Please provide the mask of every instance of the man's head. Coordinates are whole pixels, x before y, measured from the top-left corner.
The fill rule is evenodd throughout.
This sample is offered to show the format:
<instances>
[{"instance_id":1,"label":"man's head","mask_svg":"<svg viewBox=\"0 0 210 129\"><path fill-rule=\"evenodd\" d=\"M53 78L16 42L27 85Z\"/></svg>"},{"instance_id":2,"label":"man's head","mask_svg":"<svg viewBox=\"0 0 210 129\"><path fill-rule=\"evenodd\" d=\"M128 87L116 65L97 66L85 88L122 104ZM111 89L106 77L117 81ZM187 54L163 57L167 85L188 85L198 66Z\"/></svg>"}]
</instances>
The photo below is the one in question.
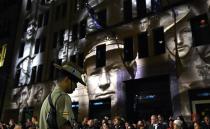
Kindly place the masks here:
<instances>
[{"instance_id":1,"label":"man's head","mask_svg":"<svg viewBox=\"0 0 210 129\"><path fill-rule=\"evenodd\" d=\"M157 124L158 123L158 119L156 115L152 115L151 118L151 124Z\"/></svg>"},{"instance_id":2,"label":"man's head","mask_svg":"<svg viewBox=\"0 0 210 129\"><path fill-rule=\"evenodd\" d=\"M85 85L85 84L82 79L81 76L82 72L83 71L79 69L79 67L74 65L70 63L66 63L68 64L65 64L61 66L55 64L54 66L58 69L57 80L59 84L59 85L64 91L64 92L68 93L72 93L75 89L76 87L76 83L79 82L84 85Z\"/></svg>"},{"instance_id":3,"label":"man's head","mask_svg":"<svg viewBox=\"0 0 210 129\"><path fill-rule=\"evenodd\" d=\"M157 117L158 117L158 123L163 123L164 119L162 115L159 114Z\"/></svg>"},{"instance_id":4,"label":"man's head","mask_svg":"<svg viewBox=\"0 0 210 129\"><path fill-rule=\"evenodd\" d=\"M204 118L204 120L205 124L210 125L210 117L206 115Z\"/></svg>"},{"instance_id":5,"label":"man's head","mask_svg":"<svg viewBox=\"0 0 210 129\"><path fill-rule=\"evenodd\" d=\"M84 66L87 74L87 82L89 97L91 100L98 99L111 98L112 106L112 107L122 99L123 91L122 87L123 83L123 81L130 79L130 76L126 70L123 63L122 56L123 49L123 45L122 41L114 39L109 39L111 40L105 40L94 45L88 50L86 55L85 58ZM106 61L105 66L96 68L96 47L105 44L106 46Z\"/></svg>"},{"instance_id":6,"label":"man's head","mask_svg":"<svg viewBox=\"0 0 210 129\"><path fill-rule=\"evenodd\" d=\"M174 129L182 129L182 124L184 123L180 120L174 120L173 124L174 122Z\"/></svg>"},{"instance_id":7,"label":"man's head","mask_svg":"<svg viewBox=\"0 0 210 129\"><path fill-rule=\"evenodd\" d=\"M175 8L174 8L176 15L176 25L175 27L174 15L172 11L170 10L164 13L160 20L160 24L164 26L165 37L166 41L166 46L170 54L170 56L173 60L174 59L176 54L175 39L177 39L177 48L180 59L186 57L189 53L192 47L192 37L189 20L190 13L190 9L188 5L183 5ZM176 31L176 35L175 33Z\"/></svg>"}]
</instances>

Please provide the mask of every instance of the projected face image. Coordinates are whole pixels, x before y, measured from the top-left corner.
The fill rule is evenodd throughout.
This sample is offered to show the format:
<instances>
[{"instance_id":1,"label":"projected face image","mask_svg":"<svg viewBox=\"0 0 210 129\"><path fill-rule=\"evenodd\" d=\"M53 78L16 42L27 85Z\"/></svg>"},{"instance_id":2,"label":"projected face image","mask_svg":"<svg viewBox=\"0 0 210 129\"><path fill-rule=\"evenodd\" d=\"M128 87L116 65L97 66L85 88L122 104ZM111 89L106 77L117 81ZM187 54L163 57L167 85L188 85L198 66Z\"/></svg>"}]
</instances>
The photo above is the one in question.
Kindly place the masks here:
<instances>
[{"instance_id":1,"label":"projected face image","mask_svg":"<svg viewBox=\"0 0 210 129\"><path fill-rule=\"evenodd\" d=\"M148 18L145 18L139 21L141 22L139 23L139 25L140 23L139 28L141 32L147 31L148 28L150 24L150 22Z\"/></svg>"},{"instance_id":2,"label":"projected face image","mask_svg":"<svg viewBox=\"0 0 210 129\"><path fill-rule=\"evenodd\" d=\"M17 104L19 108L22 108L27 106L28 105L27 101L29 97L30 94L29 91L28 87L25 87L21 90L20 91L19 96L20 94L18 101L17 99Z\"/></svg>"},{"instance_id":3,"label":"projected face image","mask_svg":"<svg viewBox=\"0 0 210 129\"><path fill-rule=\"evenodd\" d=\"M177 47L180 59L181 58L182 58L186 57L189 53L192 47L192 37L191 30L189 22L185 21L182 22L184 22L183 24L179 24L177 27ZM174 32L169 32L171 33L167 33L166 39L168 50L169 48L170 54L171 56L175 56L176 51L175 44Z\"/></svg>"},{"instance_id":4,"label":"projected face image","mask_svg":"<svg viewBox=\"0 0 210 129\"><path fill-rule=\"evenodd\" d=\"M106 66L98 68L96 68L96 65L95 56L86 59L85 64L85 68L87 72L87 85L88 89L89 99L93 100L98 99L111 98L112 104L112 106L119 102L121 98L120 96L124 94L123 88L122 90L123 81L126 80L130 79L130 77L123 65L120 55L120 51L123 51L121 50L115 50L117 49L113 50L107 51L106 56Z\"/></svg>"}]
</instances>

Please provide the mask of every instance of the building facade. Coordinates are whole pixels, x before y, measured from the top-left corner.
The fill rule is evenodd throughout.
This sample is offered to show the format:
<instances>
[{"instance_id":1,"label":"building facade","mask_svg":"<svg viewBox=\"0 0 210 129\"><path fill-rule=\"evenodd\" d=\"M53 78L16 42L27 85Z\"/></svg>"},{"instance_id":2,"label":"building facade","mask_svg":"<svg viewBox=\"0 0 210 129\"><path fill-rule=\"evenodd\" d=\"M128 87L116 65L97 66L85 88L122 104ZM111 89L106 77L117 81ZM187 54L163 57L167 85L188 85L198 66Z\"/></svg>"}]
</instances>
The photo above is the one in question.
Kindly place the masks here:
<instances>
[{"instance_id":1,"label":"building facade","mask_svg":"<svg viewBox=\"0 0 210 129\"><path fill-rule=\"evenodd\" d=\"M201 59L193 54L191 61L187 60L187 65L181 58L182 55L189 55L181 51L185 48L178 47L178 54L174 53L176 49L169 46L179 46L180 42L178 34L181 33L189 36L188 41L192 45L192 36L190 37L189 23L183 21L206 12L208 9L199 10L194 14L191 13L195 5L192 1L184 1L178 0L171 3L149 0L142 1L136 0L90 0L86 1L78 0L24 0L21 6L21 11L18 23L18 34L17 32L14 48L14 53L11 74L15 81L8 83L6 98L10 98L10 101L4 101L4 118L9 117L9 112L15 110L21 121L32 115L39 115L39 110L44 99L54 86L54 82L56 79L56 71L53 66L53 63L62 64L66 62L74 62L85 70L83 78L87 85L86 87L79 83L75 92L70 95L73 102L73 106L77 119L81 121L84 116L97 117L120 115L134 119L129 114L134 113L139 114L134 117L147 117L153 113L162 113L166 116L173 115L183 115L189 117L192 112L200 112L199 104L204 104L203 111L209 104L209 97L208 72L208 62ZM189 50L195 51L194 49L203 51L202 47L189 47ZM176 21L174 21L173 12L177 12ZM161 110L161 106L169 106ZM203 5L207 1L202 1L201 5ZM128 101L131 106L125 105ZM175 36L177 41L173 41ZM205 54L209 51L206 49Z\"/></svg>"}]
</instances>

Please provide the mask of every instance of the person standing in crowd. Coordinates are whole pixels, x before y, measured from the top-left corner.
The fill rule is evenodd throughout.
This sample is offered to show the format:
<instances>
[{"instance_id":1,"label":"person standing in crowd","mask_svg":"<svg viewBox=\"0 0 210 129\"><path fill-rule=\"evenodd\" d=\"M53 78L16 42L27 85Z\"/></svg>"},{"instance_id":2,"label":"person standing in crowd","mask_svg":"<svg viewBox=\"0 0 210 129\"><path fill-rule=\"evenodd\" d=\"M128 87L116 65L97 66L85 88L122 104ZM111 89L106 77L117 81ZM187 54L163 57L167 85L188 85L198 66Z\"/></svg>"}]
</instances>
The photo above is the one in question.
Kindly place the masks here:
<instances>
[{"instance_id":1,"label":"person standing in crowd","mask_svg":"<svg viewBox=\"0 0 210 129\"><path fill-rule=\"evenodd\" d=\"M194 129L195 127L196 126L201 124L199 114L195 113L192 113L191 120L191 122L189 126L190 129ZM196 123L196 124L195 125L195 123Z\"/></svg>"},{"instance_id":2,"label":"person standing in crowd","mask_svg":"<svg viewBox=\"0 0 210 129\"><path fill-rule=\"evenodd\" d=\"M121 118L122 117L116 116L113 118L113 125L112 129L125 129L125 125Z\"/></svg>"},{"instance_id":3,"label":"person standing in crowd","mask_svg":"<svg viewBox=\"0 0 210 129\"><path fill-rule=\"evenodd\" d=\"M194 123L193 127L194 125L193 129L202 129L201 124L197 122L194 122Z\"/></svg>"},{"instance_id":4,"label":"person standing in crowd","mask_svg":"<svg viewBox=\"0 0 210 129\"><path fill-rule=\"evenodd\" d=\"M158 117L156 115L152 115L150 121L151 119L151 122L148 129L165 129L163 125L159 123L158 122Z\"/></svg>"},{"instance_id":5,"label":"person standing in crowd","mask_svg":"<svg viewBox=\"0 0 210 129\"><path fill-rule=\"evenodd\" d=\"M207 114L205 117L204 115L204 123L202 125L203 129L210 129L210 118Z\"/></svg>"},{"instance_id":6,"label":"person standing in crowd","mask_svg":"<svg viewBox=\"0 0 210 129\"><path fill-rule=\"evenodd\" d=\"M181 120L182 122L182 128L184 129L188 129L188 126L183 116L182 115L178 115L180 116L177 116L177 120Z\"/></svg>"},{"instance_id":7,"label":"person standing in crowd","mask_svg":"<svg viewBox=\"0 0 210 129\"><path fill-rule=\"evenodd\" d=\"M169 119L168 126L168 128L166 129L174 129L173 124L173 119Z\"/></svg>"},{"instance_id":8,"label":"person standing in crowd","mask_svg":"<svg viewBox=\"0 0 210 129\"><path fill-rule=\"evenodd\" d=\"M146 122L143 120L139 120L137 123L137 129L146 129L147 127L146 126Z\"/></svg>"},{"instance_id":9,"label":"person standing in crowd","mask_svg":"<svg viewBox=\"0 0 210 129\"><path fill-rule=\"evenodd\" d=\"M174 120L173 125L174 125L174 129L185 129L187 128L183 128L182 125L183 122L180 120Z\"/></svg>"},{"instance_id":10,"label":"person standing in crowd","mask_svg":"<svg viewBox=\"0 0 210 129\"><path fill-rule=\"evenodd\" d=\"M8 129L14 129L16 124L14 120L15 119L10 119L9 122Z\"/></svg>"},{"instance_id":11,"label":"person standing in crowd","mask_svg":"<svg viewBox=\"0 0 210 129\"><path fill-rule=\"evenodd\" d=\"M38 120L36 116L32 116L31 120L32 122L32 127L31 125L32 129L39 129L39 125Z\"/></svg>"},{"instance_id":12,"label":"person standing in crowd","mask_svg":"<svg viewBox=\"0 0 210 129\"><path fill-rule=\"evenodd\" d=\"M48 97L51 97L52 101L53 104L56 109L56 112L57 128L59 128L66 123L73 123L74 119L74 115L71 106L71 99L68 93L72 93L75 89L76 87L76 83L79 82L85 85L81 77L82 70L79 70L79 67L76 66L70 63L67 63L63 65L62 66L54 64L55 68L57 68L58 72L58 77L55 88L54 89L50 95L45 99L42 105L40 113L40 120L39 125L40 129L46 129L48 128L47 119L47 115L49 112L51 107L49 103Z\"/></svg>"},{"instance_id":13,"label":"person standing in crowd","mask_svg":"<svg viewBox=\"0 0 210 129\"><path fill-rule=\"evenodd\" d=\"M160 114L158 114L157 118L158 116L158 123L162 125L164 129L167 129L168 127L168 123L165 121L164 120L163 116Z\"/></svg>"}]
</instances>

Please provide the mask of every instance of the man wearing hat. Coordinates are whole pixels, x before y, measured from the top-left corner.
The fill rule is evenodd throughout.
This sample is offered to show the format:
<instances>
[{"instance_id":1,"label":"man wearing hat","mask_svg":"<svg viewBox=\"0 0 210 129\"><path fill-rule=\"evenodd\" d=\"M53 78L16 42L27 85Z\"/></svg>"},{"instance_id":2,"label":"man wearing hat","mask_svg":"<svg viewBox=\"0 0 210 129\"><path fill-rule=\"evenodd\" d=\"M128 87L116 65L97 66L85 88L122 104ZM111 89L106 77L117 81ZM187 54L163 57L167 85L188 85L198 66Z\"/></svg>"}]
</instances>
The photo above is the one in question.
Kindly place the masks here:
<instances>
[{"instance_id":1,"label":"man wearing hat","mask_svg":"<svg viewBox=\"0 0 210 129\"><path fill-rule=\"evenodd\" d=\"M86 71L87 77L87 84L89 99L92 100L97 100L110 98L111 100L111 113L113 116L116 115L122 115L124 112L124 108L121 108L124 106L125 98L125 92L123 88L124 83L122 82L129 79L131 78L131 76L124 65L121 56L122 53L124 48L123 43L124 42L119 39L115 39L114 37L111 38L102 40L91 45L89 49L89 51L85 54L84 67ZM96 67L97 58L96 57L96 47L101 45L105 45L106 47L106 56L105 58L106 62L105 66L100 67ZM132 72L135 75L136 64L134 62L127 66ZM108 114L103 114L106 115L110 115Z\"/></svg>"},{"instance_id":2,"label":"man wearing hat","mask_svg":"<svg viewBox=\"0 0 210 129\"><path fill-rule=\"evenodd\" d=\"M169 57L174 61L178 61L176 56L176 52L177 50L179 56L178 56L180 60L181 71L177 71L179 75L178 82L178 88L176 89L179 95L180 101L179 101L181 114L185 116L189 116L191 115L190 108L190 100L188 96L188 90L201 87L205 87L200 85L196 84L198 85L194 85L192 84L196 82L202 80L202 77L199 71L198 66L206 65L205 64L205 63L201 56L200 56L198 47L193 47L193 42L191 28L189 20L193 17L199 15L200 13L204 13L205 12L201 10L200 11L198 7L202 7L202 3L194 2L196 3L191 3L188 5L184 5L176 7L174 7L174 9L176 13L176 24L174 24L174 21L172 12L170 9L167 13L169 14L163 16L160 21L160 24L164 26L165 35L166 43L166 47L169 53ZM179 100L174 97L174 102ZM176 36L177 41L175 44L175 38ZM175 45L176 43L177 45L177 49L176 49ZM178 107L178 105L175 106ZM203 8L205 11L204 7Z\"/></svg>"},{"instance_id":3,"label":"man wearing hat","mask_svg":"<svg viewBox=\"0 0 210 129\"><path fill-rule=\"evenodd\" d=\"M48 129L49 127L49 125L47 123L47 116L50 110L51 106L50 107L49 97L51 97L52 103L55 108L56 108L56 112L57 128L59 128L61 127L68 122L72 123L74 120L74 115L71 106L71 99L68 93L72 93L75 89L76 87L76 83L79 82L85 85L85 84L82 80L81 75L82 71L76 66L70 63L67 63L62 66L55 64L54 65L58 70L58 78L56 82L56 85L54 89L51 93L51 94L47 96L42 105L40 113L40 119L39 128L42 129Z\"/></svg>"}]
</instances>

